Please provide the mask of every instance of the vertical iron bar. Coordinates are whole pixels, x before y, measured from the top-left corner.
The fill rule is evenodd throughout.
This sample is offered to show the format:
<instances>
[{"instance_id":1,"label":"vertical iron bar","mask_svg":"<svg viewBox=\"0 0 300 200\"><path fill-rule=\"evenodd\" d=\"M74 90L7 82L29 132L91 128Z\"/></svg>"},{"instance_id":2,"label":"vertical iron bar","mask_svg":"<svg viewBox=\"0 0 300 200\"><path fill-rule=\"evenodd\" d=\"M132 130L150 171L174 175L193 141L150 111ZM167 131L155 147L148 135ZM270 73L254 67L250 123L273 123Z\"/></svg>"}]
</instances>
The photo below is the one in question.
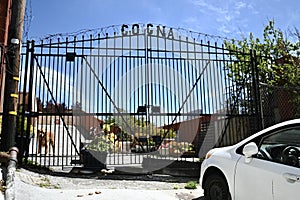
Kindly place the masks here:
<instances>
[{"instance_id":1,"label":"vertical iron bar","mask_svg":"<svg viewBox=\"0 0 300 200\"><path fill-rule=\"evenodd\" d=\"M61 80L59 80L63 77L59 77L60 70L61 66L60 61L61 63L61 59L62 58L58 57L56 63L56 77L57 81L56 86L56 95L55 93L57 100L58 98L61 103L61 96L62 89L60 88L61 84ZM60 162L60 145L59 145L55 147L57 147L57 152L53 151L54 152L57 154L57 163L59 166ZM55 135L59 138L55 141L57 141L57 144L61 144L61 134L57 134L59 135ZM60 53L60 44L58 41L57 48L57 55L61 54ZM64 154L63 153L64 144L62 141L62 151L61 156L63 157ZM60 133L60 128L59 126L58 133ZM64 133L63 136L64 138ZM63 163L63 158L62 161Z\"/></svg>"},{"instance_id":2,"label":"vertical iron bar","mask_svg":"<svg viewBox=\"0 0 300 200\"><path fill-rule=\"evenodd\" d=\"M206 98L205 93L206 95L205 89L205 85L207 84L207 80L206 83L204 78L202 80L202 86L200 88L200 94L201 92L200 98L201 102L201 106L203 110L202 112L206 114L207 110L206 112ZM199 61L199 71L202 71L201 66L204 66L204 49L203 42L201 39L201 45L200 43L201 49L201 57Z\"/></svg>"},{"instance_id":3,"label":"vertical iron bar","mask_svg":"<svg viewBox=\"0 0 300 200\"><path fill-rule=\"evenodd\" d=\"M73 68L73 72L72 76L74 77L71 77L70 82L72 82L72 88L70 83L69 93L70 91L69 95L70 99L67 109L68 110L73 107L75 95L76 93L75 89L75 85L76 75L78 71L78 58L77 56L74 60ZM72 116L67 116L70 125L71 123L72 127L72 132L74 136L75 134L75 144L79 144L79 151L81 154L81 148L80 143L81 145L81 139L80 135L76 129L74 131L74 116L72 113ZM77 38L75 35L73 39L74 47L73 51L74 55L76 55L77 43ZM80 155L79 156L80 158Z\"/></svg>"},{"instance_id":4,"label":"vertical iron bar","mask_svg":"<svg viewBox=\"0 0 300 200\"><path fill-rule=\"evenodd\" d=\"M45 74L47 69L46 67L48 66L46 56L41 55L40 61L41 63L41 67L43 71L44 69ZM43 154L42 155L42 150L41 148L40 157L40 163L44 163L41 165L44 165L46 160L45 156L47 155ZM47 108L49 97L48 99L48 94L46 90L44 94L46 101L46 113L51 112L51 110L48 111L48 106ZM45 50L47 52L45 53L49 53L49 49L46 48L45 49L43 45L40 49L42 55L43 54ZM45 122L46 126L48 122L48 115L46 115L45 118L45 120L42 125L44 125ZM48 75L48 80L46 80L46 76L43 80L44 84L47 84L44 82L49 82L49 77ZM51 47L52 41L50 38L50 49ZM43 127L45 130L43 131L47 131L47 126L45 128ZM42 139L43 138L39 139L42 140Z\"/></svg>"},{"instance_id":5,"label":"vertical iron bar","mask_svg":"<svg viewBox=\"0 0 300 200\"><path fill-rule=\"evenodd\" d=\"M257 63L256 59L257 59L256 55L256 51L250 50L251 56L251 62L253 78L254 100L255 98L255 107L256 123L258 126L256 131L258 131L262 129L262 124L260 100L259 83L259 76Z\"/></svg>"},{"instance_id":6,"label":"vertical iron bar","mask_svg":"<svg viewBox=\"0 0 300 200\"><path fill-rule=\"evenodd\" d=\"M197 77L196 78L197 70L197 51L195 38L193 38L193 42L194 62L190 62L192 63L192 75L194 75L193 78L192 82L195 82ZM201 117L200 106L198 105L199 89L201 85L201 82L199 82L199 83L195 89L195 98L193 103L192 103L197 111L198 112L196 118L199 119L199 122L202 121ZM199 123L199 128L197 129L196 138L196 144L194 145L195 153L199 153L195 155L199 155L200 150L201 146L201 142L199 138L200 138L200 134L204 134L200 132L202 124ZM193 160L194 162L194 157Z\"/></svg>"},{"instance_id":7,"label":"vertical iron bar","mask_svg":"<svg viewBox=\"0 0 300 200\"><path fill-rule=\"evenodd\" d=\"M70 119L68 115L67 117L65 114L65 110L64 106L69 106L70 104L71 81L75 79L72 79L72 69L74 69L74 65L75 59L74 57L74 61L67 61L66 59L65 63L66 69L65 68L66 73L65 74L65 83L66 81L65 90L66 94L67 92L66 99L63 100L65 101L60 102L60 112L62 117L66 119L67 125L68 127ZM66 44L66 53L70 53L68 52L74 53L74 49L73 51L71 51L72 47L68 47L67 45L71 43L72 45L72 41L68 41L70 42ZM74 139L73 129L74 128L68 130L70 130L70 136L73 137L74 141L74 142L77 146L76 140L77 142L77 138L75 137ZM71 154L71 161L73 158L73 149L71 144L71 151L70 156ZM70 162L70 161L69 159L66 164L67 166ZM74 39L73 37L73 41L74 43ZM56 125L55 126L56 128Z\"/></svg>"},{"instance_id":8,"label":"vertical iron bar","mask_svg":"<svg viewBox=\"0 0 300 200\"><path fill-rule=\"evenodd\" d=\"M207 80L209 80L209 83L207 89L208 94L210 98L207 99L211 99L212 97L212 91L209 90L213 89L212 87L213 83L212 74L212 70L210 69L209 68ZM210 100L206 101L208 102L208 113L212 113L213 111L212 112L213 103L215 103L210 101ZM210 41L207 42L208 48L208 55L210 61L211 59L211 48Z\"/></svg>"},{"instance_id":9,"label":"vertical iron bar","mask_svg":"<svg viewBox=\"0 0 300 200\"><path fill-rule=\"evenodd\" d=\"M52 89L55 90L58 86L58 79L55 80L55 75L58 76L58 72L56 62L57 59L59 59L57 51L57 49L54 50L54 51L57 55L52 58L52 71L53 75L52 84ZM54 141L55 141L57 136L56 133L57 132L56 119L57 115L55 113L52 117L54 116L54 125L53 129L54 137ZM51 150L51 146L49 143L49 154L51 153L53 154L52 159L52 165L56 166L55 165L55 150L53 147ZM58 99L57 94L57 88L56 90L55 95L53 91L53 94L57 100ZM49 60L51 58L50 56Z\"/></svg>"},{"instance_id":10,"label":"vertical iron bar","mask_svg":"<svg viewBox=\"0 0 300 200\"><path fill-rule=\"evenodd\" d=\"M61 59L63 70L62 77L65 77L63 81L62 79L62 89L60 90L63 90L63 97L60 101L60 103L64 101L65 103L66 99L66 93L65 89L67 88L67 82L66 78L67 72L67 63L66 59L61 58L63 59ZM65 164L67 167L68 163L68 160L70 156L69 151L69 140L66 140L64 143L64 145L66 145L65 149L66 149L65 159L65 163L63 163L62 168L64 169ZM65 52L69 52L68 51L69 38L67 36L66 40L64 50L65 48ZM57 109L58 114L61 114L59 110ZM64 129L64 134L67 130Z\"/></svg>"},{"instance_id":11,"label":"vertical iron bar","mask_svg":"<svg viewBox=\"0 0 300 200\"><path fill-rule=\"evenodd\" d=\"M149 51L149 45L148 47L149 43L151 47L151 39L148 43L148 36L147 31L144 31L145 42L146 46L146 53L145 68L146 66L145 73L145 98L146 114L146 118L145 120L147 125L147 118L149 114L148 111L147 107L149 106L150 102L150 79L151 67L148 66L151 65L152 60L149 60L149 52L150 52L151 55L151 50ZM145 152L143 145L140 145L143 152ZM141 162L140 157L139 158L139 162ZM147 130L146 132L146 137L147 135ZM139 137L141 136L140 134ZM143 130L142 131L143 133Z\"/></svg>"},{"instance_id":12,"label":"vertical iron bar","mask_svg":"<svg viewBox=\"0 0 300 200\"><path fill-rule=\"evenodd\" d=\"M26 46L25 69L24 73L23 88L23 96L22 98L23 106L21 105L22 110L20 110L18 108L19 113L21 111L21 127L19 127L20 131L21 131L21 135L18 135L19 133L15 136L19 137L20 141L19 139L20 144L19 145L18 143L20 152L18 155L18 159L21 164L23 161L24 151L25 153L25 163L27 163L29 154L24 148L24 137L23 139L24 133L25 118L27 117L25 114L26 113L25 108L26 97L27 79L27 74L30 73L30 69L29 56L31 56L32 52L30 47L30 43L31 42L27 41ZM19 121L20 114L17 118L17 126L20 125L20 119ZM29 149L30 148L26 146L28 152ZM20 91L22 90L19 90L19 98L20 96ZM26 140L29 140L31 138L26 138ZM27 119L27 123L28 125L28 118ZM20 102L22 100L19 100L19 104ZM26 133L25 133L26 135L28 134ZM27 129L27 125L26 126Z\"/></svg>"},{"instance_id":13,"label":"vertical iron bar","mask_svg":"<svg viewBox=\"0 0 300 200\"><path fill-rule=\"evenodd\" d=\"M223 66L222 64L223 70L222 70L224 77L224 82L225 92L224 96L225 102L224 102L226 105L226 114L227 114L229 109L228 104L228 98L229 96L227 92L228 84L227 71L226 66L229 64L226 62L225 55L225 51L224 44L222 44L222 62Z\"/></svg>"},{"instance_id":14,"label":"vertical iron bar","mask_svg":"<svg viewBox=\"0 0 300 200\"><path fill-rule=\"evenodd\" d=\"M108 82L107 80L108 78L108 73L107 75L108 71L107 68L109 64L108 59L109 59L108 54L108 33L106 33L105 46L105 64L103 68L104 68L105 74L103 77L103 80L104 86L107 86ZM105 96L104 98L105 102L104 106L105 104L105 112L108 113L110 112L108 109L109 105L108 107L108 100ZM112 110L111 112L114 113Z\"/></svg>"},{"instance_id":15,"label":"vertical iron bar","mask_svg":"<svg viewBox=\"0 0 300 200\"><path fill-rule=\"evenodd\" d=\"M45 91L41 88L43 88L42 79L42 75L41 77L38 73L38 69L37 67L35 72L37 77L39 77L39 83L36 85L39 85L39 97L43 105L43 112L47 109L45 108L44 107L46 102L45 101ZM43 39L40 43L41 47L39 47L39 53L43 54L43 43L44 45ZM42 116L39 124L39 116L38 119L37 126L37 130L39 125L40 124L44 124L44 116ZM38 137L36 137L36 143L35 152L38 152ZM38 160L38 157L36 153L35 160L34 160L37 164ZM41 164L41 156L39 156L39 161ZM40 62L42 63L42 55L40 58Z\"/></svg>"},{"instance_id":16,"label":"vertical iron bar","mask_svg":"<svg viewBox=\"0 0 300 200\"><path fill-rule=\"evenodd\" d=\"M116 64L116 32L114 32L113 35L113 49L112 62L114 63L110 63L113 65L109 68L110 70L110 77L111 83L110 81L110 86L109 88L111 89L110 93L114 95L112 87L113 88L115 88L116 78L115 70ZM114 164L119 164L119 163L120 158L118 153L117 155L118 150L115 144L117 143L116 138L115 140L116 134L114 137L114 147L113 151L114 157ZM113 99L116 96L112 96ZM118 140L118 135L117 138ZM115 99L114 100L115 102Z\"/></svg>"},{"instance_id":17,"label":"vertical iron bar","mask_svg":"<svg viewBox=\"0 0 300 200\"><path fill-rule=\"evenodd\" d=\"M99 48L100 48L101 59L101 63L98 65L100 65L99 67L101 70L101 76L103 76L98 78L102 78L102 82L104 82L104 65L105 59L105 55L104 51L102 56L101 52L102 54L101 49L101 42L99 42L100 46ZM107 98L105 98L105 94L103 90L99 87L99 90L101 90L101 104L102 102L101 109L102 113L105 113L106 111L104 107L105 107L104 104L105 102L103 101ZM99 36L100 38L100 35Z\"/></svg>"},{"instance_id":18,"label":"vertical iron bar","mask_svg":"<svg viewBox=\"0 0 300 200\"><path fill-rule=\"evenodd\" d=\"M213 71L214 69L214 88L215 86L214 91L215 92L214 95L216 100L215 109L214 113L216 113L220 111L220 104L221 102L220 95L221 97L220 92L222 91L220 87L218 86L221 84L221 80L219 78L218 55L217 45L216 41L214 46L215 52L215 59L214 64L215 62L214 66Z\"/></svg>"},{"instance_id":19,"label":"vertical iron bar","mask_svg":"<svg viewBox=\"0 0 300 200\"><path fill-rule=\"evenodd\" d=\"M182 55L183 57L182 53L183 55L182 48L182 39L180 35L179 38L179 60L178 73L181 77L183 74L182 72L183 68L183 62L182 62L183 60ZM184 96L183 91L184 93L183 86L183 81L178 81L180 82L179 84L178 91L182 93L180 93L178 94L179 100L178 99L179 105L179 110L181 106L181 104L183 101ZM171 122L173 125L172 121L177 122L175 121L178 116L180 122L180 117L182 110L181 110L179 111L178 111Z\"/></svg>"},{"instance_id":20,"label":"vertical iron bar","mask_svg":"<svg viewBox=\"0 0 300 200\"><path fill-rule=\"evenodd\" d=\"M122 33L121 40L121 60L119 64L118 65L118 80L121 81L123 74L124 56L125 58L124 51L124 36ZM115 98L119 98L118 100L120 103L120 97L122 93L124 96L124 93L123 93L121 88L119 92L118 90L118 97ZM130 156L130 159L132 163L132 156ZM125 131L128 132L128 130Z\"/></svg>"},{"instance_id":21,"label":"vertical iron bar","mask_svg":"<svg viewBox=\"0 0 300 200\"><path fill-rule=\"evenodd\" d=\"M173 83L171 82L170 86L172 89L172 85L175 91L170 91L171 105L170 110L167 110L167 113L175 113L179 108L177 107L179 103L179 99L178 99L180 94L178 93L179 89L179 84L180 80L177 78L175 78L179 76L179 71L178 66L179 66L178 62L178 58L177 54L175 57L175 53L179 50L174 48L175 44L175 42L177 43L179 42L174 39L172 39L171 43L171 47L172 53L171 51L172 56L171 56L170 66L172 66L172 70L173 72L171 76L169 76L173 78ZM180 138L180 134L177 130L177 137ZM163 135L160 135L162 139L163 139ZM169 116L168 118L168 125L169 123ZM177 89L177 90L175 89L176 87ZM174 94L171 93L173 92ZM173 99L172 97L173 94ZM169 92L168 90L167 92ZM172 128L171 126L170 128Z\"/></svg>"},{"instance_id":22,"label":"vertical iron bar","mask_svg":"<svg viewBox=\"0 0 300 200\"><path fill-rule=\"evenodd\" d=\"M100 45L101 46L100 42L101 44L100 35L99 33L97 36L97 61L98 73L100 76L100 70L102 66L100 65L101 55ZM103 111L100 111L100 93L101 95L100 91L99 84L97 84L97 88L95 88L95 91L97 91L97 98L96 105L97 103L96 112L99 113L103 113ZM103 117L102 115L102 119L103 121ZM96 85L96 80L95 83Z\"/></svg>"},{"instance_id":23,"label":"vertical iron bar","mask_svg":"<svg viewBox=\"0 0 300 200\"><path fill-rule=\"evenodd\" d=\"M55 74L55 72L58 73L54 70L55 68L55 60L57 56L50 57L49 55L49 62L51 62L51 65L49 65L49 78L51 75L52 81L52 83L50 87L53 91L54 89L54 81L55 79L53 78ZM54 112L51 116L51 119L50 132L53 132L55 137L56 123L56 115ZM55 158L54 149L51 149L50 141L48 141L49 151L49 165L51 165L51 158L50 156L53 152L52 161L52 165L54 164ZM53 54L56 53L55 48ZM50 52L49 51L50 55L52 54L51 50ZM53 126L55 127L52 127L52 123L54 123ZM57 99L56 95L55 98Z\"/></svg>"},{"instance_id":24,"label":"vertical iron bar","mask_svg":"<svg viewBox=\"0 0 300 200\"><path fill-rule=\"evenodd\" d=\"M196 80L197 68L197 54L200 52L197 52L196 43L195 37L193 40L193 46L194 56L193 69L192 74L194 75L193 78L193 82L197 81ZM198 99L200 96L199 92L200 90L201 83L200 81L195 92L195 97L193 105L195 105L197 109L198 111L199 109L199 114L201 114L200 111L201 108L200 107ZM198 117L200 117L199 115Z\"/></svg>"},{"instance_id":25,"label":"vertical iron bar","mask_svg":"<svg viewBox=\"0 0 300 200\"><path fill-rule=\"evenodd\" d=\"M65 102L66 102L66 98L67 80L67 73L68 63L65 56L64 57L60 57L61 69L61 79L60 92L61 90L60 100L56 100L59 101L60 103ZM70 156L69 145L69 140L64 137L69 134L70 134L69 130L65 127L63 129L63 147L62 147L64 152L63 155L64 158L62 162L62 167L64 170L64 167L68 165L68 160ZM67 37L66 36L66 40L64 43L60 43L62 44L62 52L66 54L68 51L69 38ZM58 113L63 120L63 117L61 112L57 107L57 115ZM71 138L72 138L71 134L70 137Z\"/></svg>"},{"instance_id":26,"label":"vertical iron bar","mask_svg":"<svg viewBox=\"0 0 300 200\"><path fill-rule=\"evenodd\" d=\"M184 90L188 91L189 90L190 82L192 82L190 69L191 67L190 62L190 58L189 53L190 55L189 46L189 41L187 36L186 39L186 51L185 68L186 68L185 71L185 77L187 77L186 84L186 89ZM189 98L189 101L187 101L186 112L187 113L191 114L195 112L192 107L192 94ZM192 116L192 119L194 119L193 117L195 116ZM188 118L190 118L189 116Z\"/></svg>"}]
</instances>

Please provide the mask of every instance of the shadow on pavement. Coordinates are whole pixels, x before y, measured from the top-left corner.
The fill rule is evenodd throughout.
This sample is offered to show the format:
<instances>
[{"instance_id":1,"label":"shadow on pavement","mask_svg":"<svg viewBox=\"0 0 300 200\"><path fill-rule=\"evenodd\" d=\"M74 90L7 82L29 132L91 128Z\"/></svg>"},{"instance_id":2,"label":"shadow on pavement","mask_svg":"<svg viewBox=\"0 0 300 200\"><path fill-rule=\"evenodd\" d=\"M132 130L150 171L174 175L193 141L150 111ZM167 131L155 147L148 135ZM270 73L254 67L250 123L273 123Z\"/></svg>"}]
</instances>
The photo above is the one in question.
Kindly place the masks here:
<instances>
[{"instance_id":1,"label":"shadow on pavement","mask_svg":"<svg viewBox=\"0 0 300 200\"><path fill-rule=\"evenodd\" d=\"M23 167L25 166L21 167L24 168L30 171L35 172L41 174L45 174L55 176L73 178L79 178L88 179L95 178L93 179L112 180L131 180L150 181L154 181L174 183L186 183L189 181L197 181L200 180L196 177L188 177L174 176L158 174L115 174L113 173L109 174L98 172L96 172L88 174L83 174L76 170L79 168L74 167L74 168L70 173L56 172L50 170L46 168L34 167Z\"/></svg>"}]
</instances>

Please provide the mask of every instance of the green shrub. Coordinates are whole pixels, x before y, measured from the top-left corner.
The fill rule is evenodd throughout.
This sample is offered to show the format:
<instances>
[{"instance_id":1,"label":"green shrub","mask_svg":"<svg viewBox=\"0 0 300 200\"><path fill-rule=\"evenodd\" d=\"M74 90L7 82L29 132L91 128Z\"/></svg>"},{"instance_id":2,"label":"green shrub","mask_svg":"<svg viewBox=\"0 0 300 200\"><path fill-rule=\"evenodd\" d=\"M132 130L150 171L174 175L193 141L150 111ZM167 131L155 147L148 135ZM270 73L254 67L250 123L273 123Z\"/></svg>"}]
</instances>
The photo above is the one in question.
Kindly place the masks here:
<instances>
[{"instance_id":1,"label":"green shrub","mask_svg":"<svg viewBox=\"0 0 300 200\"><path fill-rule=\"evenodd\" d=\"M197 182L195 181L188 181L190 182L186 183L185 188L186 189L197 189Z\"/></svg>"}]
</instances>

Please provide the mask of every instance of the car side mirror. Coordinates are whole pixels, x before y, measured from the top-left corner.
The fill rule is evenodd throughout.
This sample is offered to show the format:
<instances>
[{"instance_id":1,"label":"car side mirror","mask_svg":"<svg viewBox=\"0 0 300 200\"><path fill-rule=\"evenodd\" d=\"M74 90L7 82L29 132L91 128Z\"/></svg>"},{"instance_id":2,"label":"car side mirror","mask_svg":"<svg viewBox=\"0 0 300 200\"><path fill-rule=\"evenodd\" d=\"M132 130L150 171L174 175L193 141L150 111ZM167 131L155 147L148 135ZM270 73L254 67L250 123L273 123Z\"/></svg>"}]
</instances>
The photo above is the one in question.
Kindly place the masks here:
<instances>
[{"instance_id":1,"label":"car side mirror","mask_svg":"<svg viewBox=\"0 0 300 200\"><path fill-rule=\"evenodd\" d=\"M245 154L245 161L246 163L250 163L252 161L252 157L258 153L258 148L256 144L257 143L251 142L249 143L248 144L244 146L243 151L244 156Z\"/></svg>"}]
</instances>

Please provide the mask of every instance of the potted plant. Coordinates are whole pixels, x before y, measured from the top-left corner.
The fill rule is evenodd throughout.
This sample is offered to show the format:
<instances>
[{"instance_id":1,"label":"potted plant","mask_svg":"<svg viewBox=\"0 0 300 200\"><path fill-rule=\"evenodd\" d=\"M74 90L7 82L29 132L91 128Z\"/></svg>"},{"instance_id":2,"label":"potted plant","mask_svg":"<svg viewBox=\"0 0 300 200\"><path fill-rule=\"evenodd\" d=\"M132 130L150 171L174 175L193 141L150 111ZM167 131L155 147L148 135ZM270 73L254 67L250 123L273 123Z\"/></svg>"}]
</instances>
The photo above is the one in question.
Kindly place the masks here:
<instances>
[{"instance_id":1,"label":"potted plant","mask_svg":"<svg viewBox=\"0 0 300 200\"><path fill-rule=\"evenodd\" d=\"M94 169L105 169L106 167L106 159L108 152L110 149L110 143L108 139L107 139L105 135L100 135L102 136L96 136L92 142L86 145L81 145L84 147L81 149L82 161L85 168Z\"/></svg>"}]
</instances>

